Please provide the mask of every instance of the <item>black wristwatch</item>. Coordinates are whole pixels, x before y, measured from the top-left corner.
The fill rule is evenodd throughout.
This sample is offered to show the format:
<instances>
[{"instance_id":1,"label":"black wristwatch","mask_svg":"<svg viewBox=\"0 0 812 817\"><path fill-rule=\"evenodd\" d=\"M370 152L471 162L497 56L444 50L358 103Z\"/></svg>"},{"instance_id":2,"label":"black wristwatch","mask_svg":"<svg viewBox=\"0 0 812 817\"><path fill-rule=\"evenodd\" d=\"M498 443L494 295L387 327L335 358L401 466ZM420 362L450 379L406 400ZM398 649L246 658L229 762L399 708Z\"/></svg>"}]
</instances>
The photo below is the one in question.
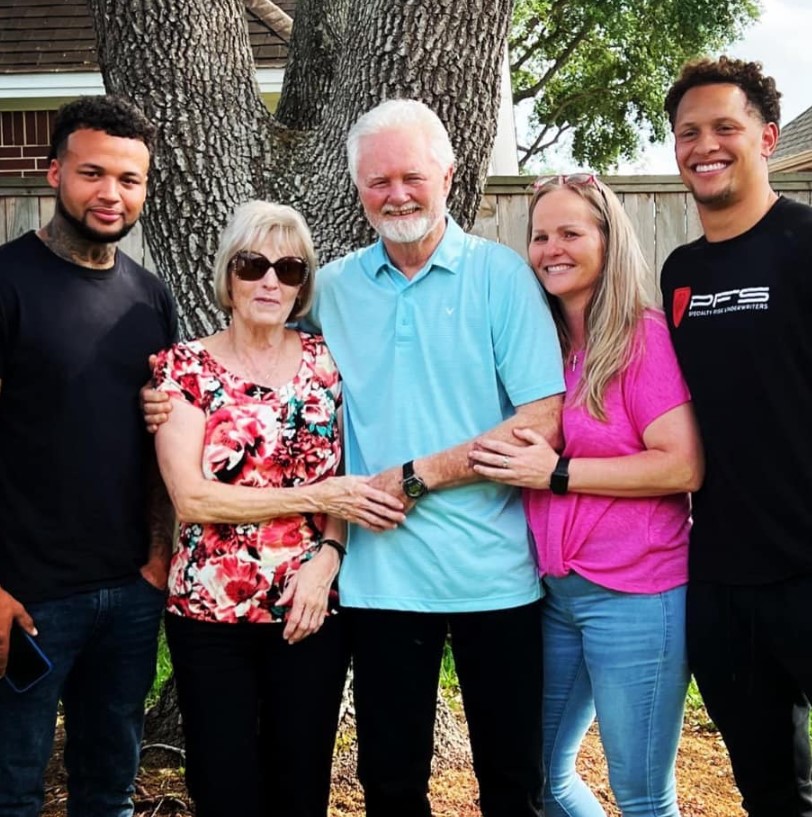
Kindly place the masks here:
<instances>
[{"instance_id":1,"label":"black wristwatch","mask_svg":"<svg viewBox=\"0 0 812 817\"><path fill-rule=\"evenodd\" d=\"M568 486L569 476L568 469L570 458L568 457L560 456L555 468L550 477L550 489L553 494L560 495L565 495L568 491Z\"/></svg>"},{"instance_id":2,"label":"black wristwatch","mask_svg":"<svg viewBox=\"0 0 812 817\"><path fill-rule=\"evenodd\" d=\"M428 487L421 477L414 473L414 461L408 461L402 465L403 478L402 483L402 488L405 494L409 499L416 500L428 493Z\"/></svg>"}]
</instances>

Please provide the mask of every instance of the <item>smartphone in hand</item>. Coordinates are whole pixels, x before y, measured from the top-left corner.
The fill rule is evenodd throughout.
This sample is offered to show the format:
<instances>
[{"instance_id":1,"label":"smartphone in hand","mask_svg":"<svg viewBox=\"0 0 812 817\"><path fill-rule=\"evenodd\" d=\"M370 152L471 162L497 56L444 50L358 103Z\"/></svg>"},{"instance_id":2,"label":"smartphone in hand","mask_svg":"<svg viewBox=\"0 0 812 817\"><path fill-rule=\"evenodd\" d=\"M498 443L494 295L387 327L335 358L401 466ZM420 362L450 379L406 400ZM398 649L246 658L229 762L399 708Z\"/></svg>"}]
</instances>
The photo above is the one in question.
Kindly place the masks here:
<instances>
[{"instance_id":1,"label":"smartphone in hand","mask_svg":"<svg viewBox=\"0 0 812 817\"><path fill-rule=\"evenodd\" d=\"M34 638L13 621L11 628L7 668L4 678L11 688L18 693L24 692L33 686L50 672L52 668L52 663L42 651Z\"/></svg>"}]
</instances>

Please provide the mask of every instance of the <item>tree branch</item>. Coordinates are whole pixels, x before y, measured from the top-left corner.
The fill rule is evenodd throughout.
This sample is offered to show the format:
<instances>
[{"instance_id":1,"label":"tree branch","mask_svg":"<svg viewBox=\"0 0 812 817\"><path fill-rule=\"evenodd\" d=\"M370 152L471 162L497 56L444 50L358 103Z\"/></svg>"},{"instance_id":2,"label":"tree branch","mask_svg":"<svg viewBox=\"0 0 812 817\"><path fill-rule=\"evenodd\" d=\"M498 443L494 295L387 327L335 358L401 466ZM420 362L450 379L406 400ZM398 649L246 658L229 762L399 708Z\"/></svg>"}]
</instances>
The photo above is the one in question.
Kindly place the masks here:
<instances>
[{"instance_id":1,"label":"tree branch","mask_svg":"<svg viewBox=\"0 0 812 817\"><path fill-rule=\"evenodd\" d=\"M525 152L519 160L519 167L523 168L527 162L535 155L543 152L556 144L567 131L572 129L572 124L567 124L559 127L554 138L546 142L542 143L541 141L551 128L547 127L543 129L539 136L529 148L518 147L519 150L525 150Z\"/></svg>"},{"instance_id":2,"label":"tree branch","mask_svg":"<svg viewBox=\"0 0 812 817\"><path fill-rule=\"evenodd\" d=\"M271 28L282 38L288 43L290 42L293 25L293 19L283 10L278 6L269 0L244 0L246 8L250 10L263 22Z\"/></svg>"},{"instance_id":3,"label":"tree branch","mask_svg":"<svg viewBox=\"0 0 812 817\"><path fill-rule=\"evenodd\" d=\"M548 33L545 29L535 40L528 44L532 32L529 31L522 44L523 50L515 61L510 66L511 74L521 69L526 62L535 54L543 42L548 39ZM519 45L515 40L510 46L510 53L516 53Z\"/></svg>"},{"instance_id":4,"label":"tree branch","mask_svg":"<svg viewBox=\"0 0 812 817\"><path fill-rule=\"evenodd\" d=\"M291 41L281 97L276 113L277 121L289 129L304 130L313 130L322 122L326 107L331 104L335 72L341 55L349 6L348 0L299 0L296 9L296 24Z\"/></svg>"},{"instance_id":5,"label":"tree branch","mask_svg":"<svg viewBox=\"0 0 812 817\"><path fill-rule=\"evenodd\" d=\"M539 91L544 87L551 77L555 75L567 61L571 56L574 51L586 37L593 27L592 21L588 21L582 29L573 37L564 50L559 56L554 63L536 83L528 88L514 93L513 97L514 105L526 99L534 98Z\"/></svg>"}]
</instances>

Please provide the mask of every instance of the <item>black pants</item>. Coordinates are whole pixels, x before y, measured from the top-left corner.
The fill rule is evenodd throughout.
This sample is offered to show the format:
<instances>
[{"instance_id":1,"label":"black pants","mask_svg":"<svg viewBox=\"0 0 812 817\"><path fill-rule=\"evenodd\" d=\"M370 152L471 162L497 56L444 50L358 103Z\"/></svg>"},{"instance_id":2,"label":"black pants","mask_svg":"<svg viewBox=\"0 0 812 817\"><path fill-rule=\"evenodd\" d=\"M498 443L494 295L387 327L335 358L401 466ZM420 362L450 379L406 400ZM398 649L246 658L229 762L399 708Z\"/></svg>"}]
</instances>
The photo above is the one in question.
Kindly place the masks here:
<instances>
[{"instance_id":1,"label":"black pants","mask_svg":"<svg viewBox=\"0 0 812 817\"><path fill-rule=\"evenodd\" d=\"M199 817L327 817L332 757L339 708L347 666L347 651L343 631L343 615L329 617L317 633L292 646L282 640L282 624L226 624L201 622L167 614L166 631L174 668L186 744L186 780Z\"/></svg>"},{"instance_id":2,"label":"black pants","mask_svg":"<svg viewBox=\"0 0 812 817\"><path fill-rule=\"evenodd\" d=\"M724 739L747 813L752 817L812 817L812 768L809 739L809 699L812 694L812 577L804 577L762 586L731 586L693 581L689 585L687 601L687 627L689 662L708 710Z\"/></svg>"},{"instance_id":3,"label":"black pants","mask_svg":"<svg viewBox=\"0 0 812 817\"><path fill-rule=\"evenodd\" d=\"M353 657L359 755L359 779L364 788L367 817L432 817L427 794L433 750L433 731L439 673L444 643L449 631L470 734L475 769L480 789L480 803L483 817L539 817L542 785L541 736L542 647L540 603L515 608L477 613L440 614L358 609L347 609Z\"/></svg>"}]
</instances>

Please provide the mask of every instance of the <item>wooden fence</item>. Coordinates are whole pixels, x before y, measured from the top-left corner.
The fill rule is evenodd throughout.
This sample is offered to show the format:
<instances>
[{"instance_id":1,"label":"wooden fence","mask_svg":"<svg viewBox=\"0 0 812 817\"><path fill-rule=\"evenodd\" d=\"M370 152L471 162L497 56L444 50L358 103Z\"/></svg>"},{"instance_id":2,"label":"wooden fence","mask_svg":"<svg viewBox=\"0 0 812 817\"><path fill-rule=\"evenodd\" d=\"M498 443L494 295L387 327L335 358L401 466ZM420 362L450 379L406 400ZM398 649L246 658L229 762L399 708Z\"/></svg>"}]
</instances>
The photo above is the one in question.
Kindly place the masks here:
<instances>
[{"instance_id":1,"label":"wooden fence","mask_svg":"<svg viewBox=\"0 0 812 817\"><path fill-rule=\"evenodd\" d=\"M678 176L608 176L603 178L619 196L634 225L647 261L652 272L649 283L651 295L657 296L659 271L666 257L675 247L699 236L701 231L694 204ZM524 255L527 207L531 177L490 177L472 232L506 244ZM0 178L0 244L48 221L53 212L54 200L49 187L41 179L16 179ZM812 172L800 173L775 173L771 178L774 189L789 197L812 204ZM139 225L122 242L123 249L146 266L154 268Z\"/></svg>"},{"instance_id":2,"label":"wooden fence","mask_svg":"<svg viewBox=\"0 0 812 817\"><path fill-rule=\"evenodd\" d=\"M649 292L655 299L659 299L659 273L663 263L674 248L700 236L702 232L694 202L677 175L671 176L607 176L602 178L619 197L634 226L651 273L649 280ZM479 235L505 243L525 255L527 208L531 192L528 188L532 181L526 177L491 177L488 182L473 231ZM773 174L770 179L774 189L780 193L808 204L812 204L812 172L799 173Z\"/></svg>"}]
</instances>

